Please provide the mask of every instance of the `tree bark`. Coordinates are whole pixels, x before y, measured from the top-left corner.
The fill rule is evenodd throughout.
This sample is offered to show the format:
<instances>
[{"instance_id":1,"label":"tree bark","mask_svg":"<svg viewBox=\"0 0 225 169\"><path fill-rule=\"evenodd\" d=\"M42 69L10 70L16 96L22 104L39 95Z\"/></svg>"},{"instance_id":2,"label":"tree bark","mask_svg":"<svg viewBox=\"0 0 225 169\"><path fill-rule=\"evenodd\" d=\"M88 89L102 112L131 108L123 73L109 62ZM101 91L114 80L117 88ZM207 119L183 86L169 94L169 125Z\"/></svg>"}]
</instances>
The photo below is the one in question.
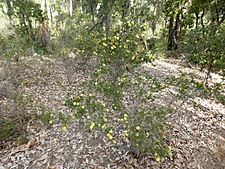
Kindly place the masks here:
<instances>
[{"instance_id":1,"label":"tree bark","mask_svg":"<svg viewBox=\"0 0 225 169\"><path fill-rule=\"evenodd\" d=\"M177 41L179 33L180 23L180 14L178 14L176 15L175 26L174 24L174 20L173 16L170 17L169 24L168 42L168 44L167 49L170 50L176 50L178 49L178 45Z\"/></svg>"},{"instance_id":2,"label":"tree bark","mask_svg":"<svg viewBox=\"0 0 225 169\"><path fill-rule=\"evenodd\" d=\"M95 12L94 7L95 9L93 2L93 0L89 0L89 3L92 17L92 21L93 27L95 24Z\"/></svg>"},{"instance_id":3,"label":"tree bark","mask_svg":"<svg viewBox=\"0 0 225 169\"><path fill-rule=\"evenodd\" d=\"M32 50L33 53L34 51L34 41L35 39L32 27L32 24L30 20L29 21L29 17L28 19L23 13L21 16L23 24L24 24L26 31L28 35L29 40Z\"/></svg>"},{"instance_id":4,"label":"tree bark","mask_svg":"<svg viewBox=\"0 0 225 169\"><path fill-rule=\"evenodd\" d=\"M195 13L196 19L195 26L197 30L198 28L199 18L199 14L197 13Z\"/></svg>"},{"instance_id":5,"label":"tree bark","mask_svg":"<svg viewBox=\"0 0 225 169\"><path fill-rule=\"evenodd\" d=\"M72 17L73 13L73 0L70 0L69 9L70 13L70 17Z\"/></svg>"},{"instance_id":6,"label":"tree bark","mask_svg":"<svg viewBox=\"0 0 225 169\"><path fill-rule=\"evenodd\" d=\"M203 30L203 34L204 34L204 30L205 26L204 25L204 21L205 9L203 9L203 11L201 15L201 25Z\"/></svg>"},{"instance_id":7,"label":"tree bark","mask_svg":"<svg viewBox=\"0 0 225 169\"><path fill-rule=\"evenodd\" d=\"M105 25L106 37L109 37L110 33L110 18L109 14L106 14L105 17Z\"/></svg>"}]
</instances>

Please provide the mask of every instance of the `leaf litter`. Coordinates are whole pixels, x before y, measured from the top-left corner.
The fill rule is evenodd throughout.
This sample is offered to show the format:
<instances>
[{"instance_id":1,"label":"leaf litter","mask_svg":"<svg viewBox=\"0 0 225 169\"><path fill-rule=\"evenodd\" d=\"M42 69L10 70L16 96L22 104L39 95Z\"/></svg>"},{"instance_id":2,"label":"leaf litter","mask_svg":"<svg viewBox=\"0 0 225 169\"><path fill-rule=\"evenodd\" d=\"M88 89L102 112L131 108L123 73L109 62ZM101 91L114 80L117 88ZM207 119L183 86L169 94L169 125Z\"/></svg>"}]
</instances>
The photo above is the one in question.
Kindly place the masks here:
<instances>
[{"instance_id":1,"label":"leaf litter","mask_svg":"<svg viewBox=\"0 0 225 169\"><path fill-rule=\"evenodd\" d=\"M173 168L181 169L186 168L195 169L221 169L225 168L225 107L211 98L204 99L200 97L190 98L185 98L185 101L173 101L176 90L171 88L164 91L156 102L160 105L168 106L169 105L173 107L174 111L167 116L167 122L170 126L166 132L167 138L172 148L173 155L170 159L166 158L162 159L161 163L157 163L152 155L137 158L131 155L125 147L115 147L100 131L95 131L90 133L84 130L80 125L78 120L73 120L64 131L58 121L57 121L50 127L38 122L31 121L27 127L28 135L28 143L20 146L7 146L0 151L0 169L15 168L43 169L80 168L100 169L103 168L137 169L160 168L166 169ZM31 57L23 57L20 61L24 68L19 77L24 83L20 90L27 95L31 96L32 105L26 108L28 113L37 112L38 115L50 110L55 117L61 113L68 114L72 113L71 110L64 106L65 99L72 95L80 84L90 79L90 74L94 69L95 61L89 59L84 66L82 59L78 57L54 58L49 58L35 55ZM185 67L181 61L174 59L161 59L154 62L154 66L151 64L143 64L137 69L144 74L150 74L162 81L169 77L181 75L183 73L194 74L196 79L200 80L204 79L204 74L197 70ZM221 78L215 74L211 80L211 84L220 81Z\"/></svg>"}]
</instances>

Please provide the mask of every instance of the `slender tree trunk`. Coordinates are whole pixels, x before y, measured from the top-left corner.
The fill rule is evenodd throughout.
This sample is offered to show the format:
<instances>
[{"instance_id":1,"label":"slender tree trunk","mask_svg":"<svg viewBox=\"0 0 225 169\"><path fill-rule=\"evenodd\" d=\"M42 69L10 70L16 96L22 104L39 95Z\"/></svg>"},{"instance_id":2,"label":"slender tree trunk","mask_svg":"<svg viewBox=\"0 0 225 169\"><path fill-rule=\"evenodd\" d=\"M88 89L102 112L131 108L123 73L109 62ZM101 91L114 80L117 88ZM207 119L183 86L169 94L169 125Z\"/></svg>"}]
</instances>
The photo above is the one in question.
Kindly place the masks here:
<instances>
[{"instance_id":1,"label":"slender tree trunk","mask_svg":"<svg viewBox=\"0 0 225 169\"><path fill-rule=\"evenodd\" d=\"M105 26L106 36L109 37L110 33L110 18L109 14L106 14L105 17Z\"/></svg>"},{"instance_id":2,"label":"slender tree trunk","mask_svg":"<svg viewBox=\"0 0 225 169\"><path fill-rule=\"evenodd\" d=\"M173 36L172 38L173 30L173 26L174 20L172 16L171 16L169 20L169 24L168 31L169 29L168 36L168 41L167 44L168 42L167 47L168 50L172 50L173 46Z\"/></svg>"},{"instance_id":3,"label":"slender tree trunk","mask_svg":"<svg viewBox=\"0 0 225 169\"><path fill-rule=\"evenodd\" d=\"M31 21L27 18L26 17L23 13L21 16L22 20L23 25L24 24L26 31L28 35L29 40L32 50L33 53L34 51L34 36L32 28Z\"/></svg>"},{"instance_id":4,"label":"slender tree trunk","mask_svg":"<svg viewBox=\"0 0 225 169\"><path fill-rule=\"evenodd\" d=\"M50 29L52 26L52 14L50 4L50 2L46 0L46 8L48 17L48 21L49 27Z\"/></svg>"},{"instance_id":5,"label":"slender tree trunk","mask_svg":"<svg viewBox=\"0 0 225 169\"><path fill-rule=\"evenodd\" d=\"M199 18L199 14L197 13L195 13L196 19L195 26L197 30L198 28Z\"/></svg>"},{"instance_id":6,"label":"slender tree trunk","mask_svg":"<svg viewBox=\"0 0 225 169\"><path fill-rule=\"evenodd\" d=\"M110 12L113 6L113 3L116 1L112 0L108 0L110 1L105 1L103 4L104 16L105 28L106 36L108 37L110 34Z\"/></svg>"},{"instance_id":7,"label":"slender tree trunk","mask_svg":"<svg viewBox=\"0 0 225 169\"><path fill-rule=\"evenodd\" d=\"M204 21L205 9L203 9L203 11L201 15L201 25L203 33L204 35L204 27L205 29Z\"/></svg>"},{"instance_id":8,"label":"slender tree trunk","mask_svg":"<svg viewBox=\"0 0 225 169\"><path fill-rule=\"evenodd\" d=\"M95 11L94 7L95 9L93 2L93 0L89 0L90 10L91 8L92 21L94 27L95 24Z\"/></svg>"},{"instance_id":9,"label":"slender tree trunk","mask_svg":"<svg viewBox=\"0 0 225 169\"><path fill-rule=\"evenodd\" d=\"M174 50L178 49L178 45L177 40L179 35L180 21L180 14L178 14L176 15L175 26L174 23L174 19L171 15L169 22L169 27L168 40L168 44L167 49L170 50ZM174 28L173 26L174 24Z\"/></svg>"},{"instance_id":10,"label":"slender tree trunk","mask_svg":"<svg viewBox=\"0 0 225 169\"><path fill-rule=\"evenodd\" d=\"M151 24L151 28L153 36L155 35L156 25L156 21L154 20L152 20Z\"/></svg>"},{"instance_id":11,"label":"slender tree trunk","mask_svg":"<svg viewBox=\"0 0 225 169\"><path fill-rule=\"evenodd\" d=\"M46 7L45 3L46 5L46 0L40 0L41 8L42 11L45 11L45 5Z\"/></svg>"},{"instance_id":12,"label":"slender tree trunk","mask_svg":"<svg viewBox=\"0 0 225 169\"><path fill-rule=\"evenodd\" d=\"M73 0L70 0L69 8L70 14L71 18L73 14Z\"/></svg>"}]
</instances>

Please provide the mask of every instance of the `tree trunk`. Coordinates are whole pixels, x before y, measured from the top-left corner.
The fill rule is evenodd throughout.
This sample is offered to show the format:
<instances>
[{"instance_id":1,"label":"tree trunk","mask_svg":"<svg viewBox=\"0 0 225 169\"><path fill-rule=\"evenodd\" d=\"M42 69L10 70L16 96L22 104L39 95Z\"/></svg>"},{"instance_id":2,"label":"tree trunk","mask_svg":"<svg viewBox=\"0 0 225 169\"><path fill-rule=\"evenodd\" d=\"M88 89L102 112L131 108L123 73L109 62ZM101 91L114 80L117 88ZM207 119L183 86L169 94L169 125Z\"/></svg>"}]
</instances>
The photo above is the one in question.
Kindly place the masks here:
<instances>
[{"instance_id":1,"label":"tree trunk","mask_svg":"<svg viewBox=\"0 0 225 169\"><path fill-rule=\"evenodd\" d=\"M49 28L51 28L52 22L52 14L49 0L48 3L46 0L46 7L48 18L48 19Z\"/></svg>"},{"instance_id":2,"label":"tree trunk","mask_svg":"<svg viewBox=\"0 0 225 169\"><path fill-rule=\"evenodd\" d=\"M93 27L95 24L95 12L94 7L95 9L93 2L93 0L89 0L90 9L91 11L92 19Z\"/></svg>"},{"instance_id":3,"label":"tree trunk","mask_svg":"<svg viewBox=\"0 0 225 169\"><path fill-rule=\"evenodd\" d=\"M174 20L172 16L171 16L169 20L169 25L168 30L169 28L168 37L168 41L167 48L168 50L172 50L173 46L173 36L172 38L173 30L173 26Z\"/></svg>"},{"instance_id":4,"label":"tree trunk","mask_svg":"<svg viewBox=\"0 0 225 169\"><path fill-rule=\"evenodd\" d=\"M170 50L176 50L178 49L178 45L177 40L179 35L180 21L180 14L178 14L176 15L175 26L174 23L174 19L171 15L169 22L169 27L168 40L168 44L167 49ZM173 26L174 24L174 28Z\"/></svg>"},{"instance_id":5,"label":"tree trunk","mask_svg":"<svg viewBox=\"0 0 225 169\"><path fill-rule=\"evenodd\" d=\"M109 37L110 33L110 18L109 14L106 14L105 17L105 25L106 37Z\"/></svg>"},{"instance_id":6,"label":"tree trunk","mask_svg":"<svg viewBox=\"0 0 225 169\"><path fill-rule=\"evenodd\" d=\"M33 53L34 51L34 39L35 41L34 37L35 39L34 34L32 29L32 25L30 19L29 21L29 17L28 19L23 13L21 16L23 24L24 24L26 31L28 35L29 40L32 50Z\"/></svg>"},{"instance_id":7,"label":"tree trunk","mask_svg":"<svg viewBox=\"0 0 225 169\"><path fill-rule=\"evenodd\" d=\"M70 0L69 9L70 13L70 17L72 17L73 13L73 0Z\"/></svg>"},{"instance_id":8,"label":"tree trunk","mask_svg":"<svg viewBox=\"0 0 225 169\"><path fill-rule=\"evenodd\" d=\"M151 24L151 28L153 36L155 35L156 25L156 21L154 20L152 20Z\"/></svg>"},{"instance_id":9,"label":"tree trunk","mask_svg":"<svg viewBox=\"0 0 225 169\"><path fill-rule=\"evenodd\" d=\"M204 21L205 9L203 9L203 11L201 15L201 24L203 33L204 35L204 30L205 26L204 25Z\"/></svg>"},{"instance_id":10,"label":"tree trunk","mask_svg":"<svg viewBox=\"0 0 225 169\"><path fill-rule=\"evenodd\" d=\"M195 13L196 19L195 26L197 30L198 28L199 18L199 14L197 13Z\"/></svg>"},{"instance_id":11,"label":"tree trunk","mask_svg":"<svg viewBox=\"0 0 225 169\"><path fill-rule=\"evenodd\" d=\"M46 0L40 0L41 8L42 11L45 11L45 5L46 7L45 3L46 5Z\"/></svg>"}]
</instances>

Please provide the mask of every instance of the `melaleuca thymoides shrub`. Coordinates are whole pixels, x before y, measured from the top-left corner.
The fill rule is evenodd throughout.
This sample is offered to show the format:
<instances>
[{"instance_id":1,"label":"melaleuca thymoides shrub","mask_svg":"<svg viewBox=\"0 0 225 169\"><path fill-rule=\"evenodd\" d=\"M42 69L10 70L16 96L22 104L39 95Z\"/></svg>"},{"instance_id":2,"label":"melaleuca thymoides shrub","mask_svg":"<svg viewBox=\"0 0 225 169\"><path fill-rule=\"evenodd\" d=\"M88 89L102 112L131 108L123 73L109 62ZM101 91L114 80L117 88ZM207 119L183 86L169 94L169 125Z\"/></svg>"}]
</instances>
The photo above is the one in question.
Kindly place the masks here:
<instances>
[{"instance_id":1,"label":"melaleuca thymoides shrub","mask_svg":"<svg viewBox=\"0 0 225 169\"><path fill-rule=\"evenodd\" d=\"M73 115L79 120L87 130L99 130L103 132L109 140L116 145L121 143L123 141L130 145L131 150L139 152L143 155L150 152L159 160L161 156L171 155L171 149L166 145L164 132L166 125L165 120L165 116L168 109L152 104L152 102L156 100L154 94L164 89L164 86L157 80L151 77L141 75L139 76L126 75L125 73L119 77L117 81L114 84L109 77L107 79L108 73L103 71L107 69L107 65L103 65L101 69L102 72L97 71L91 81L80 88L73 98L67 100L65 104L75 111Z\"/></svg>"},{"instance_id":2,"label":"melaleuca thymoides shrub","mask_svg":"<svg viewBox=\"0 0 225 169\"><path fill-rule=\"evenodd\" d=\"M74 112L73 117L78 118L81 123L86 129L91 130L97 129L103 132L110 141L116 145L121 143L121 141L127 142L128 147L143 154L152 153L159 162L161 156L171 155L171 150L165 145L165 135L163 134L165 129L165 115L168 110L160 106L155 106L152 104L155 99L153 94L158 92L164 88L164 85L160 82L152 77L151 77L137 73L134 68L143 62L150 62L155 58L150 51L146 50L145 44L143 42L144 37L143 36L138 28L133 27L130 31L125 31L115 30L108 38L102 32L92 32L90 33L82 29L76 38L75 49L76 53L82 56L96 56L98 63L98 65L95 71L93 72L91 80L83 84L79 90L75 93L74 97L67 100L65 104L75 111ZM131 99L126 100L127 97Z\"/></svg>"}]
</instances>

